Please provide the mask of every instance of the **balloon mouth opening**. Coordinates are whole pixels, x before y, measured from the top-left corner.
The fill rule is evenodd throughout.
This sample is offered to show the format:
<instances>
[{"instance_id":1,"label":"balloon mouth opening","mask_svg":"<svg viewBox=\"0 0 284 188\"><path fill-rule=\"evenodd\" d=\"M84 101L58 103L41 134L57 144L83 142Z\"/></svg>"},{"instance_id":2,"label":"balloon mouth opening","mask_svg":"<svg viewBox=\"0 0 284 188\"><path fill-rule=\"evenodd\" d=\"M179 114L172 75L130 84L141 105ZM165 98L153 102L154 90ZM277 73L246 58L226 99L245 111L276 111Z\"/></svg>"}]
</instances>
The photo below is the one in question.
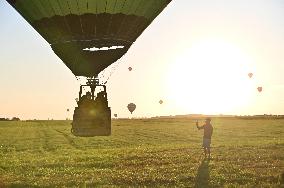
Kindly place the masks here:
<instances>
[{"instance_id":1,"label":"balloon mouth opening","mask_svg":"<svg viewBox=\"0 0 284 188\"><path fill-rule=\"evenodd\" d=\"M93 52L98 51L105 51L118 49L122 49L126 46L113 46L109 47L103 47L99 48L95 47L89 48L84 48L83 51L89 51Z\"/></svg>"}]
</instances>

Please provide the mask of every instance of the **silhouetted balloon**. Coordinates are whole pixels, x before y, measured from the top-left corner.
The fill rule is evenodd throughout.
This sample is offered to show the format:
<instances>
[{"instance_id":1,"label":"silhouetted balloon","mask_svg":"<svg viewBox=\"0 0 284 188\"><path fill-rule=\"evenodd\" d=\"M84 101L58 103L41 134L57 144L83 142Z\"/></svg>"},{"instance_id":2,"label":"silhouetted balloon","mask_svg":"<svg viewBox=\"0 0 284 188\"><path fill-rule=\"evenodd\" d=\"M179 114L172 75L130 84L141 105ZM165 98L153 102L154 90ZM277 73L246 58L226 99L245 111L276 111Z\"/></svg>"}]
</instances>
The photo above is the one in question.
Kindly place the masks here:
<instances>
[{"instance_id":1,"label":"silhouetted balloon","mask_svg":"<svg viewBox=\"0 0 284 188\"><path fill-rule=\"evenodd\" d=\"M136 108L136 105L134 103L130 103L130 105L129 103L127 107L128 109L131 113L131 115Z\"/></svg>"},{"instance_id":2,"label":"silhouetted balloon","mask_svg":"<svg viewBox=\"0 0 284 188\"><path fill-rule=\"evenodd\" d=\"M129 67L128 70L131 71L132 71L132 67Z\"/></svg>"},{"instance_id":3,"label":"silhouetted balloon","mask_svg":"<svg viewBox=\"0 0 284 188\"><path fill-rule=\"evenodd\" d=\"M162 104L163 104L163 100L160 100L159 103Z\"/></svg>"},{"instance_id":4,"label":"silhouetted balloon","mask_svg":"<svg viewBox=\"0 0 284 188\"><path fill-rule=\"evenodd\" d=\"M251 79L253 75L253 73L248 73L248 75Z\"/></svg>"},{"instance_id":5,"label":"silhouetted balloon","mask_svg":"<svg viewBox=\"0 0 284 188\"><path fill-rule=\"evenodd\" d=\"M68 112L71 110L67 109L67 113Z\"/></svg>"},{"instance_id":6,"label":"silhouetted balloon","mask_svg":"<svg viewBox=\"0 0 284 188\"><path fill-rule=\"evenodd\" d=\"M117 117L117 114L114 114L114 117Z\"/></svg>"},{"instance_id":7,"label":"silhouetted balloon","mask_svg":"<svg viewBox=\"0 0 284 188\"><path fill-rule=\"evenodd\" d=\"M76 76L82 76L91 77L96 76L107 67L118 60L128 51L130 47L142 33L172 0L78 0L5 0L17 10L50 45L54 52Z\"/></svg>"},{"instance_id":8,"label":"silhouetted balloon","mask_svg":"<svg viewBox=\"0 0 284 188\"><path fill-rule=\"evenodd\" d=\"M259 87L256 89L260 92L262 92L263 87L262 89L262 87Z\"/></svg>"}]
</instances>

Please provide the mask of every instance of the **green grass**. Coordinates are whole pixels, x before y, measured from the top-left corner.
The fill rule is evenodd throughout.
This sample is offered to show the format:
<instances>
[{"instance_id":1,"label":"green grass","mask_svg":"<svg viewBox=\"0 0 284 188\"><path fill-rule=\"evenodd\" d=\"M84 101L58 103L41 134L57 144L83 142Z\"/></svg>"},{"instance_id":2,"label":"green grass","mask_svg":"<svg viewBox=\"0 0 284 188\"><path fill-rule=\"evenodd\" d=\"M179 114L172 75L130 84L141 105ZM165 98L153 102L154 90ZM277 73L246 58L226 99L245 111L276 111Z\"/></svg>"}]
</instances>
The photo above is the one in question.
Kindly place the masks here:
<instances>
[{"instance_id":1,"label":"green grass","mask_svg":"<svg viewBox=\"0 0 284 188\"><path fill-rule=\"evenodd\" d=\"M281 176L284 170L284 120L267 120L263 119L253 120L244 120L232 118L216 118L212 120L214 128L212 147L213 159L204 161L201 147L202 131L198 131L192 119L154 119L132 120L112 120L112 136L108 137L81 138L72 136L70 132L70 122L66 121L9 122L0 122L0 187L241 187L278 187L283 186Z\"/></svg>"}]
</instances>

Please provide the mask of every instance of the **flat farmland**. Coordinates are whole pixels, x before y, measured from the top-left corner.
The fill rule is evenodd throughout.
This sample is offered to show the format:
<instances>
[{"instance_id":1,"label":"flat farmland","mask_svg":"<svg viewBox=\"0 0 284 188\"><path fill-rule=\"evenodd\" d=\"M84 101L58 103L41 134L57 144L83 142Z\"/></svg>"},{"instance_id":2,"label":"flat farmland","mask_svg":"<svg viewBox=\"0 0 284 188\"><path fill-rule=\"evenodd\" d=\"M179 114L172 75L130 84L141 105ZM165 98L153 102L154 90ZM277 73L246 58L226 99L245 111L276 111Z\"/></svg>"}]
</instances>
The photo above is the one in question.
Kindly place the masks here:
<instances>
[{"instance_id":1,"label":"flat farmland","mask_svg":"<svg viewBox=\"0 0 284 188\"><path fill-rule=\"evenodd\" d=\"M15 122L0 122L0 187L241 187L283 187L284 165L284 119L255 119L249 120L233 118L212 118L214 129L212 140L212 160L204 159L201 143L202 139L202 131L198 131L192 118L170 118L168 119L121 119L112 120L112 135L108 137L99 137L83 138L74 136L70 133L71 121L37 121L27 122L23 121Z\"/></svg>"}]
</instances>

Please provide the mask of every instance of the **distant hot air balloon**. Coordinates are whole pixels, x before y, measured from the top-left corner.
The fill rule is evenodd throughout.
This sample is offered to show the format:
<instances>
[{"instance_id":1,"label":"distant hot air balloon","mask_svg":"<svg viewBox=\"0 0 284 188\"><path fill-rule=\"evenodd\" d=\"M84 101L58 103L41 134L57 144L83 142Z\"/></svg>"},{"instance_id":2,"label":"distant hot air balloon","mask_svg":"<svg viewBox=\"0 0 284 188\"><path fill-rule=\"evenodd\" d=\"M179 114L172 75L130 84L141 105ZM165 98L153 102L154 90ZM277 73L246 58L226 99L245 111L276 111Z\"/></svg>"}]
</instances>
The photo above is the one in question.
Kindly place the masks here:
<instances>
[{"instance_id":1,"label":"distant hot air balloon","mask_svg":"<svg viewBox=\"0 0 284 188\"><path fill-rule=\"evenodd\" d=\"M128 70L131 71L132 71L132 67L129 67Z\"/></svg>"},{"instance_id":2,"label":"distant hot air balloon","mask_svg":"<svg viewBox=\"0 0 284 188\"><path fill-rule=\"evenodd\" d=\"M127 105L128 110L131 112L131 115L136 108L136 105L133 103L131 103Z\"/></svg>"},{"instance_id":3,"label":"distant hot air balloon","mask_svg":"<svg viewBox=\"0 0 284 188\"><path fill-rule=\"evenodd\" d=\"M114 117L117 117L117 114L114 114Z\"/></svg>"},{"instance_id":4,"label":"distant hot air balloon","mask_svg":"<svg viewBox=\"0 0 284 188\"><path fill-rule=\"evenodd\" d=\"M160 100L159 103L162 104L163 104L163 100Z\"/></svg>"},{"instance_id":5,"label":"distant hot air balloon","mask_svg":"<svg viewBox=\"0 0 284 188\"><path fill-rule=\"evenodd\" d=\"M259 87L257 88L258 92L262 92L262 87Z\"/></svg>"},{"instance_id":6,"label":"distant hot air balloon","mask_svg":"<svg viewBox=\"0 0 284 188\"><path fill-rule=\"evenodd\" d=\"M71 110L67 109L67 113L68 112Z\"/></svg>"},{"instance_id":7,"label":"distant hot air balloon","mask_svg":"<svg viewBox=\"0 0 284 188\"><path fill-rule=\"evenodd\" d=\"M248 73L249 78L252 78L253 74L254 73Z\"/></svg>"}]
</instances>

